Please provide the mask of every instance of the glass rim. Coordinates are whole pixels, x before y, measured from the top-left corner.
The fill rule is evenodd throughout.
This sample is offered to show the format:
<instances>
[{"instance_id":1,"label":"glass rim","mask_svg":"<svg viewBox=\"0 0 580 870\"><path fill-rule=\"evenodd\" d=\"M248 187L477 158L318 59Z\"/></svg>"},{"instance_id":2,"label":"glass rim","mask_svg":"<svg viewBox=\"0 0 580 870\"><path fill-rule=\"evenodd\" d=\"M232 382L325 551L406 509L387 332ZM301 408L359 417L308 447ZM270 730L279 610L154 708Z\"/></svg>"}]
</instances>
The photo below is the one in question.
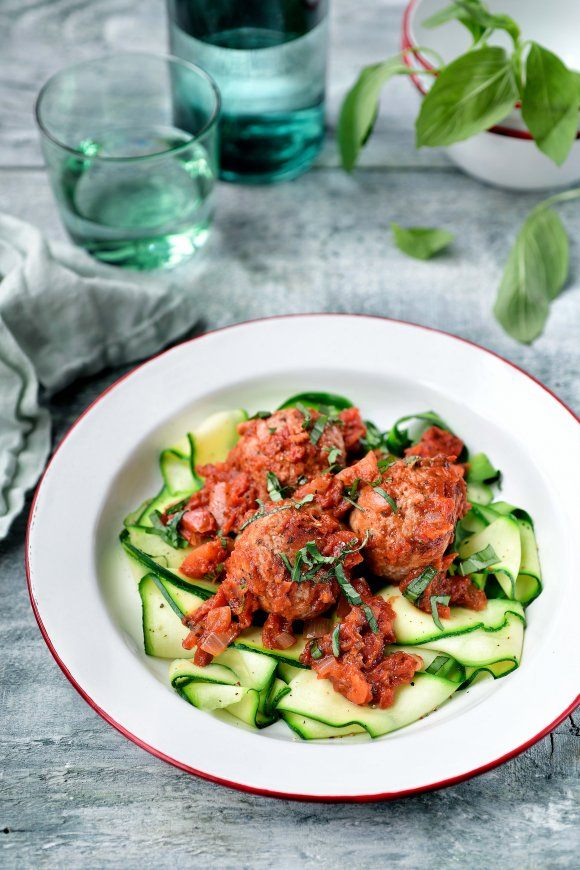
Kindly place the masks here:
<instances>
[{"instance_id":1,"label":"glass rim","mask_svg":"<svg viewBox=\"0 0 580 870\"><path fill-rule=\"evenodd\" d=\"M85 160L109 162L118 162L145 161L178 153L190 147L208 133L217 123L221 109L221 94L214 78L201 67L173 55L150 52L141 52L119 51L71 64L55 72L42 86L36 98L34 106L34 116L40 132L50 141L61 149ZM114 156L90 155L63 142L51 132L41 116L41 104L49 88L57 78L76 69L101 61L105 61L120 57L143 58L169 62L187 69L206 81L214 95L214 105L208 119L196 134L183 130L190 137L187 141L150 154L130 156Z\"/></svg>"}]
</instances>

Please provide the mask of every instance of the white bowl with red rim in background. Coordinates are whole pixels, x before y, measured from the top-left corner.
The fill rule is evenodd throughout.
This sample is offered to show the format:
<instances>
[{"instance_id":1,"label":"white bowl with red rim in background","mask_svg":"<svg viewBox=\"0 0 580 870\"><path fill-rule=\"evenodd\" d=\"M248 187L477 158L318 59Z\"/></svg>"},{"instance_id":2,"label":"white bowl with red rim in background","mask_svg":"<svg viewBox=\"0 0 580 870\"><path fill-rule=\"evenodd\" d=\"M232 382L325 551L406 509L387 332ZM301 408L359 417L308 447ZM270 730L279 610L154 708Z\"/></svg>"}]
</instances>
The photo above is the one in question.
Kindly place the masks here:
<instances>
[{"instance_id":1,"label":"white bowl with red rim in background","mask_svg":"<svg viewBox=\"0 0 580 870\"><path fill-rule=\"evenodd\" d=\"M538 190L572 185L580 180L580 132L566 161L560 168L537 148L521 117L520 105L516 102L513 112L499 124L464 141L446 147L446 153L462 169L479 180L498 186L518 190ZM580 41L575 23L580 21L580 8L576 0L554 0L549 4L530 2L526 0L488 0L490 11L508 14L518 23L525 39L533 39L555 53L571 68L580 70ZM465 27L453 21L434 29L426 28L422 22L448 5L447 0L410 0L403 17L402 46L405 62L411 69L433 70L432 55L421 49L428 48L437 52L447 64L471 46L471 36ZM418 73L410 78L422 100L434 78ZM506 34L496 33L489 42L509 48L511 41Z\"/></svg>"}]
</instances>

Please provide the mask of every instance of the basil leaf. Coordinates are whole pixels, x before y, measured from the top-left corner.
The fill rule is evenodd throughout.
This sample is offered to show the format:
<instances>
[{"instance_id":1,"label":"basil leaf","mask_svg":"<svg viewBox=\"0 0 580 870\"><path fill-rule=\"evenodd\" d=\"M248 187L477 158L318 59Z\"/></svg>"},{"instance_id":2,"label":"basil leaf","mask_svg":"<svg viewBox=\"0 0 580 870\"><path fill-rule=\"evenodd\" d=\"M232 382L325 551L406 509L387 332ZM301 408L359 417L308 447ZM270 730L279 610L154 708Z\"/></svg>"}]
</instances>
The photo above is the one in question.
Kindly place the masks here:
<instances>
[{"instance_id":1,"label":"basil leaf","mask_svg":"<svg viewBox=\"0 0 580 870\"><path fill-rule=\"evenodd\" d=\"M154 510L149 517L152 525L151 532L159 536L169 545L174 548L184 548L188 546L188 541L179 533L178 528L179 523L187 510L181 510L171 515L166 524L161 521L161 514L158 510Z\"/></svg>"},{"instance_id":2,"label":"basil leaf","mask_svg":"<svg viewBox=\"0 0 580 870\"><path fill-rule=\"evenodd\" d=\"M259 410L249 417L248 420L261 419L266 419L270 417L272 412L263 410Z\"/></svg>"},{"instance_id":3,"label":"basil leaf","mask_svg":"<svg viewBox=\"0 0 580 870\"><path fill-rule=\"evenodd\" d=\"M395 501L382 487L373 485L373 490L381 496L390 506L393 512L393 513L397 513L398 509Z\"/></svg>"},{"instance_id":4,"label":"basil leaf","mask_svg":"<svg viewBox=\"0 0 580 870\"><path fill-rule=\"evenodd\" d=\"M428 566L415 578L411 582L403 591L403 595L410 601L414 603L422 596L430 582L433 580L437 573L437 570L432 566Z\"/></svg>"},{"instance_id":5,"label":"basil leaf","mask_svg":"<svg viewBox=\"0 0 580 870\"><path fill-rule=\"evenodd\" d=\"M433 29L451 21L457 20L467 28L473 37L474 41L478 41L485 32L485 28L474 21L468 13L453 2L451 5L435 13L422 21L422 26L428 29Z\"/></svg>"},{"instance_id":6,"label":"basil leaf","mask_svg":"<svg viewBox=\"0 0 580 870\"><path fill-rule=\"evenodd\" d=\"M495 564L500 561L492 545L487 545L485 548L473 554L467 559L463 561L459 564L459 573L463 576L479 572Z\"/></svg>"},{"instance_id":7,"label":"basil leaf","mask_svg":"<svg viewBox=\"0 0 580 870\"><path fill-rule=\"evenodd\" d=\"M494 315L505 331L519 342L530 343L541 334L549 313L549 302L557 296L566 281L569 267L569 243L566 231L557 213L549 208L538 208L530 214L522 226L510 253L504 272L494 307Z\"/></svg>"},{"instance_id":8,"label":"basil leaf","mask_svg":"<svg viewBox=\"0 0 580 870\"><path fill-rule=\"evenodd\" d=\"M317 444L329 420L328 416L324 414L320 414L320 416L316 420L310 432L310 441L315 445Z\"/></svg>"},{"instance_id":9,"label":"basil leaf","mask_svg":"<svg viewBox=\"0 0 580 870\"><path fill-rule=\"evenodd\" d=\"M318 643L315 641L310 644L310 652L311 656L314 660L318 660L323 657L323 653Z\"/></svg>"},{"instance_id":10,"label":"basil leaf","mask_svg":"<svg viewBox=\"0 0 580 870\"><path fill-rule=\"evenodd\" d=\"M269 471L267 473L267 490L270 497L271 501L275 502L283 499L283 488L277 476L273 472Z\"/></svg>"},{"instance_id":11,"label":"basil leaf","mask_svg":"<svg viewBox=\"0 0 580 870\"><path fill-rule=\"evenodd\" d=\"M576 138L579 120L579 111L578 88L575 76L556 55L533 41L526 62L526 78L522 96L522 117L538 148L558 165L563 165Z\"/></svg>"},{"instance_id":12,"label":"basil leaf","mask_svg":"<svg viewBox=\"0 0 580 870\"><path fill-rule=\"evenodd\" d=\"M442 631L444 630L444 626L443 626L439 617L437 605L440 604L447 606L450 600L450 596L448 595L430 596L431 613L436 626Z\"/></svg>"},{"instance_id":13,"label":"basil leaf","mask_svg":"<svg viewBox=\"0 0 580 870\"><path fill-rule=\"evenodd\" d=\"M362 609L364 613L371 630L375 634L379 634L379 628L378 623L374 614L370 606L366 604L362 604Z\"/></svg>"},{"instance_id":14,"label":"basil leaf","mask_svg":"<svg viewBox=\"0 0 580 870\"><path fill-rule=\"evenodd\" d=\"M362 605L362 599L356 590L347 579L342 564L339 563L335 568L335 575L340 587L348 602L352 605Z\"/></svg>"},{"instance_id":15,"label":"basil leaf","mask_svg":"<svg viewBox=\"0 0 580 870\"><path fill-rule=\"evenodd\" d=\"M403 227L395 223L390 223L396 245L404 253L411 257L421 260L427 260L450 245L455 236L446 230L422 227Z\"/></svg>"},{"instance_id":16,"label":"basil leaf","mask_svg":"<svg viewBox=\"0 0 580 870\"><path fill-rule=\"evenodd\" d=\"M408 68L402 63L400 54L388 60L366 67L361 72L356 82L343 101L339 116L337 134L342 165L345 170L350 171L354 168L360 151L370 136L377 116L380 92L384 84L395 75L408 73Z\"/></svg>"},{"instance_id":17,"label":"basil leaf","mask_svg":"<svg viewBox=\"0 0 580 870\"><path fill-rule=\"evenodd\" d=\"M424 21L423 26L433 28L452 20L456 20L467 27L476 41L480 39L487 30L492 31L498 29L507 31L514 41L518 40L520 33L519 27L511 17L503 14L491 14L480 0L455 0L452 4Z\"/></svg>"},{"instance_id":18,"label":"basil leaf","mask_svg":"<svg viewBox=\"0 0 580 870\"><path fill-rule=\"evenodd\" d=\"M502 120L512 110L518 94L512 62L503 48L495 46L485 46L459 57L440 72L433 85L423 100L416 122L416 147L449 145L468 138L487 129Z\"/></svg>"},{"instance_id":19,"label":"basil leaf","mask_svg":"<svg viewBox=\"0 0 580 870\"><path fill-rule=\"evenodd\" d=\"M340 654L340 623L336 625L336 626L332 633L331 639L333 655L338 658Z\"/></svg>"}]
</instances>

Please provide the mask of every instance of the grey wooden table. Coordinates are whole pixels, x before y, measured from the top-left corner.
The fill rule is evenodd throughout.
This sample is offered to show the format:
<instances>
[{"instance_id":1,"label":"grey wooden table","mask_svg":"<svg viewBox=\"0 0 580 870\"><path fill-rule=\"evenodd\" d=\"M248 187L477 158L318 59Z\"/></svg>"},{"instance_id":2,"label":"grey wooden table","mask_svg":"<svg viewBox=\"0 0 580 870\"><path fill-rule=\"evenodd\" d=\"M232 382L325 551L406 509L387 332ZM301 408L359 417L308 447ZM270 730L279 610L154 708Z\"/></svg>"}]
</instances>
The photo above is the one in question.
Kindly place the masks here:
<instances>
[{"instance_id":1,"label":"grey wooden table","mask_svg":"<svg viewBox=\"0 0 580 870\"><path fill-rule=\"evenodd\" d=\"M227 867L483 867L573 867L579 859L579 729L571 717L533 748L496 770L453 788L391 803L355 806L299 804L241 794L188 776L145 753L108 726L80 698L55 665L40 636L29 605L23 576L23 516L0 549L2 698L1 703L1 867L173 867L177 865ZM459 173L439 151L417 153L413 147L412 119L416 99L408 82L399 82L388 89L374 136L354 177L340 172L331 140L314 170L294 183L268 188L220 187L217 229L202 271L184 269L179 275L200 298L204 314L196 330L272 313L326 310L375 313L435 326L479 342L528 369L577 410L580 406L580 289L577 277L555 306L544 336L531 348L520 346L503 334L491 316L491 305L507 249L521 220L538 197L486 188ZM63 237L42 165L31 113L34 95L47 75L64 64L115 49L164 49L164 9L157 0L0 0L0 209L36 222L53 238ZM402 3L385 0L336 1L334 5L329 124L333 126L339 101L359 65L380 59L397 50ZM428 265L408 260L393 247L388 231L389 222L444 226L458 233L452 253ZM121 373L113 371L75 385L51 400L55 443L90 401ZM571 208L564 214L573 238L580 232L580 215Z\"/></svg>"}]
</instances>

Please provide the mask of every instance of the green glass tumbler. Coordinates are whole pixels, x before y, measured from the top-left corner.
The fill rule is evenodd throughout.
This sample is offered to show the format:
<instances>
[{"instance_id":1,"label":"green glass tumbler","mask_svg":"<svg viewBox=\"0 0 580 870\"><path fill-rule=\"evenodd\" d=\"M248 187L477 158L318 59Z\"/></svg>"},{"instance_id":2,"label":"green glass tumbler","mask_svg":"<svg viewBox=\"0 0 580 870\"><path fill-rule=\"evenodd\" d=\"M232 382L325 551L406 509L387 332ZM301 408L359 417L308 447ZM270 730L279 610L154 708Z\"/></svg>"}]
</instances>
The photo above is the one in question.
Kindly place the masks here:
<instances>
[{"instance_id":1,"label":"green glass tumbler","mask_svg":"<svg viewBox=\"0 0 580 870\"><path fill-rule=\"evenodd\" d=\"M220 121L220 161L222 178L231 181L262 183L293 178L309 168L321 148L324 138L324 109L328 32L328 0L181 0L168 0L170 44L172 53L206 69L217 82L222 98L222 115Z\"/></svg>"},{"instance_id":2,"label":"green glass tumbler","mask_svg":"<svg viewBox=\"0 0 580 870\"><path fill-rule=\"evenodd\" d=\"M143 270L172 267L194 254L207 240L213 216L214 189L218 170L217 124L220 106L219 92L213 80L202 70L180 59L139 53L122 53L81 63L57 73L41 90L35 107L49 178L66 228L72 239L96 258L114 265Z\"/></svg>"}]
</instances>

